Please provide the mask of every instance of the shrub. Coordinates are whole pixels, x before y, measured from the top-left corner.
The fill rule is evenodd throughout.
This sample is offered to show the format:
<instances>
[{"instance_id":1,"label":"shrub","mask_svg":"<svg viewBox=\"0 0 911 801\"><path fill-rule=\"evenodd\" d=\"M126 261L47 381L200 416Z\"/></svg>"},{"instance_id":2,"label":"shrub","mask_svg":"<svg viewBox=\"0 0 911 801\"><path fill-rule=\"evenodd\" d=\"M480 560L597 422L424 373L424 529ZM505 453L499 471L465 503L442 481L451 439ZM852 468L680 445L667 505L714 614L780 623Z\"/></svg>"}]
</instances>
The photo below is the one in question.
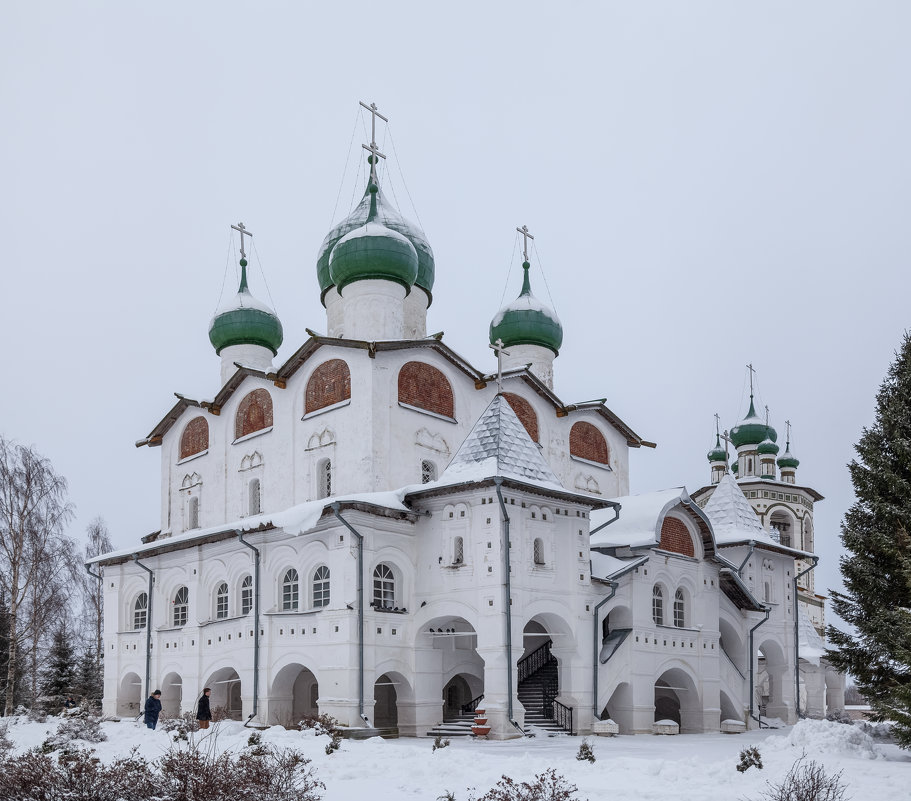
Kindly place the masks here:
<instances>
[{"instance_id":1,"label":"shrub","mask_svg":"<svg viewBox=\"0 0 911 801\"><path fill-rule=\"evenodd\" d=\"M339 730L334 731L331 735L330 743L326 745L325 752L328 756L339 750L342 738Z\"/></svg>"},{"instance_id":2,"label":"shrub","mask_svg":"<svg viewBox=\"0 0 911 801\"><path fill-rule=\"evenodd\" d=\"M839 710L827 713L826 720L840 723L853 726L854 722L849 713L844 710Z\"/></svg>"},{"instance_id":3,"label":"shrub","mask_svg":"<svg viewBox=\"0 0 911 801\"><path fill-rule=\"evenodd\" d=\"M86 716L71 716L62 719L58 726L56 733L47 738L42 744L41 748L44 753L64 748L75 740L81 740L87 742L102 742L107 740L107 735L100 729L101 718Z\"/></svg>"},{"instance_id":4,"label":"shrub","mask_svg":"<svg viewBox=\"0 0 911 801\"><path fill-rule=\"evenodd\" d=\"M298 728L302 731L309 730L313 730L317 736L324 735L332 736L334 733L339 731L339 723L335 718L327 714L322 714L317 716L307 716L298 723Z\"/></svg>"},{"instance_id":5,"label":"shrub","mask_svg":"<svg viewBox=\"0 0 911 801\"><path fill-rule=\"evenodd\" d=\"M567 783L564 777L551 768L543 773L536 776L532 782L526 782L518 783L511 778L504 775L495 787L479 798L475 798L472 793L468 801L577 801L577 787Z\"/></svg>"},{"instance_id":6,"label":"shrub","mask_svg":"<svg viewBox=\"0 0 911 801\"><path fill-rule=\"evenodd\" d=\"M444 791L444 793L437 797L436 801L456 801L454 793L450 791Z\"/></svg>"},{"instance_id":7,"label":"shrub","mask_svg":"<svg viewBox=\"0 0 911 801\"><path fill-rule=\"evenodd\" d=\"M199 731L199 724L192 712L186 712L181 715L176 717L163 718L159 727L166 732L172 734L174 742L183 741L188 742L190 734L195 733Z\"/></svg>"},{"instance_id":8,"label":"shrub","mask_svg":"<svg viewBox=\"0 0 911 801\"><path fill-rule=\"evenodd\" d=\"M767 782L767 787L761 797L762 801L845 801L846 787L841 784L842 770L829 776L821 764L811 760L807 763L805 752L791 767L785 777L780 783L774 784Z\"/></svg>"},{"instance_id":9,"label":"shrub","mask_svg":"<svg viewBox=\"0 0 911 801\"><path fill-rule=\"evenodd\" d=\"M2 758L12 750L14 744L8 735L8 724L5 720L0 723L0 758Z\"/></svg>"},{"instance_id":10,"label":"shrub","mask_svg":"<svg viewBox=\"0 0 911 801\"><path fill-rule=\"evenodd\" d=\"M592 747L589 742L586 740L581 744L577 753L576 758L579 761L588 761L593 764L596 760Z\"/></svg>"},{"instance_id":11,"label":"shrub","mask_svg":"<svg viewBox=\"0 0 911 801\"><path fill-rule=\"evenodd\" d=\"M433 743L432 747L432 751L434 752L439 749L440 749L450 746L450 739L444 739L441 735L437 735Z\"/></svg>"},{"instance_id":12,"label":"shrub","mask_svg":"<svg viewBox=\"0 0 911 801\"><path fill-rule=\"evenodd\" d=\"M257 731L252 731L248 739L247 745L250 747L259 746L262 740L261 733Z\"/></svg>"},{"instance_id":13,"label":"shrub","mask_svg":"<svg viewBox=\"0 0 911 801\"><path fill-rule=\"evenodd\" d=\"M755 766L759 769L763 769L763 765L758 747L751 746L745 749L740 752L740 761L736 767L737 771L743 773L751 767Z\"/></svg>"}]
</instances>

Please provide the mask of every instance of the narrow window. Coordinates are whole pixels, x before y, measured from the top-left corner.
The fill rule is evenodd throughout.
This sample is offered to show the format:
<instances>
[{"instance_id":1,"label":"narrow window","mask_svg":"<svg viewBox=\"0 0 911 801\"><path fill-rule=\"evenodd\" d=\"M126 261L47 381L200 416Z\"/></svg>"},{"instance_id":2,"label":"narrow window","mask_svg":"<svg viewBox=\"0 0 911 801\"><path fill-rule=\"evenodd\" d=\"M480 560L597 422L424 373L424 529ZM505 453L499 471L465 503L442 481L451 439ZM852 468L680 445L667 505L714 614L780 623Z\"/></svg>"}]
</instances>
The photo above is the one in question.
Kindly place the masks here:
<instances>
[{"instance_id":1,"label":"narrow window","mask_svg":"<svg viewBox=\"0 0 911 801\"><path fill-rule=\"evenodd\" d=\"M299 594L299 577L297 571L292 568L285 573L282 584L282 609L286 611L294 610L298 610Z\"/></svg>"},{"instance_id":2,"label":"narrow window","mask_svg":"<svg viewBox=\"0 0 911 801\"><path fill-rule=\"evenodd\" d=\"M677 589L675 593L674 602L674 626L682 629L685 625L685 604L683 591L681 589Z\"/></svg>"},{"instance_id":3,"label":"narrow window","mask_svg":"<svg viewBox=\"0 0 911 801\"><path fill-rule=\"evenodd\" d=\"M771 597L771 586L769 582L764 582L764 600L767 602L771 602L772 598Z\"/></svg>"},{"instance_id":4,"label":"narrow window","mask_svg":"<svg viewBox=\"0 0 911 801\"><path fill-rule=\"evenodd\" d=\"M533 545L533 559L535 565L545 565L544 556L544 548L542 539L536 538Z\"/></svg>"},{"instance_id":5,"label":"narrow window","mask_svg":"<svg viewBox=\"0 0 911 801\"><path fill-rule=\"evenodd\" d=\"M248 575L244 577L241 586L241 615L246 615L252 610L253 604L253 583L252 576Z\"/></svg>"},{"instance_id":6,"label":"narrow window","mask_svg":"<svg viewBox=\"0 0 911 801\"><path fill-rule=\"evenodd\" d=\"M436 470L436 466L431 460L422 460L421 465L421 483L426 484L436 480L437 476Z\"/></svg>"},{"instance_id":7,"label":"narrow window","mask_svg":"<svg viewBox=\"0 0 911 801\"><path fill-rule=\"evenodd\" d=\"M663 625L663 591L659 585L655 585L653 588L653 620L656 625Z\"/></svg>"},{"instance_id":8,"label":"narrow window","mask_svg":"<svg viewBox=\"0 0 911 801\"><path fill-rule=\"evenodd\" d=\"M199 528L199 497L191 497L188 502L187 529L190 530Z\"/></svg>"},{"instance_id":9,"label":"narrow window","mask_svg":"<svg viewBox=\"0 0 911 801\"><path fill-rule=\"evenodd\" d=\"M323 459L318 464L317 470L318 494L318 498L329 498L332 494L332 468L330 459Z\"/></svg>"},{"instance_id":10,"label":"narrow window","mask_svg":"<svg viewBox=\"0 0 911 801\"><path fill-rule=\"evenodd\" d=\"M254 478L249 481L248 488L248 514L252 516L260 513L261 509L261 500L260 479Z\"/></svg>"},{"instance_id":11,"label":"narrow window","mask_svg":"<svg viewBox=\"0 0 911 801\"><path fill-rule=\"evenodd\" d=\"M228 617L228 587L227 583L223 582L217 587L216 594L216 619L224 619Z\"/></svg>"},{"instance_id":12,"label":"narrow window","mask_svg":"<svg viewBox=\"0 0 911 801\"><path fill-rule=\"evenodd\" d=\"M459 536L454 538L453 555L453 565L461 565L464 561L464 542L463 537Z\"/></svg>"},{"instance_id":13,"label":"narrow window","mask_svg":"<svg viewBox=\"0 0 911 801\"><path fill-rule=\"evenodd\" d=\"M314 572L313 583L313 597L312 604L314 608L319 608L328 606L330 598L330 572L327 566L321 566Z\"/></svg>"},{"instance_id":14,"label":"narrow window","mask_svg":"<svg viewBox=\"0 0 911 801\"><path fill-rule=\"evenodd\" d=\"M137 598L134 604L133 611L133 629L141 629L146 627L148 614L148 595L143 592Z\"/></svg>"},{"instance_id":15,"label":"narrow window","mask_svg":"<svg viewBox=\"0 0 911 801\"><path fill-rule=\"evenodd\" d=\"M373 577L374 593L374 605L378 608L393 608L395 599L395 583L393 571L388 565L381 563L375 568Z\"/></svg>"},{"instance_id":16,"label":"narrow window","mask_svg":"<svg viewBox=\"0 0 911 801\"><path fill-rule=\"evenodd\" d=\"M173 602L173 627L181 627L186 625L188 617L188 587L180 587L175 594Z\"/></svg>"}]
</instances>

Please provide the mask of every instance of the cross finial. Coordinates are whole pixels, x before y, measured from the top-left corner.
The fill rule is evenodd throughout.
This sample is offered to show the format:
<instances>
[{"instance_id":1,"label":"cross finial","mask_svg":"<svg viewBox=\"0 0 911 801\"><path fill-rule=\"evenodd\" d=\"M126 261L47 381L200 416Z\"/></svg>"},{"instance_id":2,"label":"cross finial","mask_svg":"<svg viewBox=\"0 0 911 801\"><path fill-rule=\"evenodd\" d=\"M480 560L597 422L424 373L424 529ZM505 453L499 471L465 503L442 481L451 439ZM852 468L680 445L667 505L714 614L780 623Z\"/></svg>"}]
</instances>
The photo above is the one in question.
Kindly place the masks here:
<instances>
[{"instance_id":1,"label":"cross finial","mask_svg":"<svg viewBox=\"0 0 911 801\"><path fill-rule=\"evenodd\" d=\"M380 152L376 143L376 121L377 117L387 123L389 119L378 112L378 108L375 103L367 104L363 101L359 101L361 106L368 110L371 114L371 140L370 145L362 144L363 148L371 153L370 161L371 169L371 181L375 183L377 182L376 166L379 158L386 158L385 154Z\"/></svg>"},{"instance_id":2,"label":"cross finial","mask_svg":"<svg viewBox=\"0 0 911 801\"><path fill-rule=\"evenodd\" d=\"M497 378L498 394L502 394L502 355L510 355L508 351L505 350L503 339L499 338L493 343L488 346L495 351L497 355Z\"/></svg>"},{"instance_id":3,"label":"cross finial","mask_svg":"<svg viewBox=\"0 0 911 801\"><path fill-rule=\"evenodd\" d=\"M523 261L528 263L528 239L534 240L534 236L530 234L526 224L521 227L516 229L519 233L523 235L524 240L523 247Z\"/></svg>"},{"instance_id":4,"label":"cross finial","mask_svg":"<svg viewBox=\"0 0 911 801\"><path fill-rule=\"evenodd\" d=\"M751 363L747 365L747 368L750 372L750 378L751 398L753 395L754 390L753 385L753 376L756 371Z\"/></svg>"},{"instance_id":5,"label":"cross finial","mask_svg":"<svg viewBox=\"0 0 911 801\"><path fill-rule=\"evenodd\" d=\"M725 442L725 448L726 462L728 462L730 458L729 453L729 446L732 442L728 430L724 430L720 435L721 440Z\"/></svg>"},{"instance_id":6,"label":"cross finial","mask_svg":"<svg viewBox=\"0 0 911 801\"><path fill-rule=\"evenodd\" d=\"M244 247L244 236L249 236L252 240L253 234L247 230L243 223L241 221L236 225L231 225L232 230L233 229L240 232L240 247L241 257L245 259L246 255Z\"/></svg>"},{"instance_id":7,"label":"cross finial","mask_svg":"<svg viewBox=\"0 0 911 801\"><path fill-rule=\"evenodd\" d=\"M786 449L790 448L789 447L791 424L790 420L785 420L787 433L786 436L786 442L787 444Z\"/></svg>"},{"instance_id":8,"label":"cross finial","mask_svg":"<svg viewBox=\"0 0 911 801\"><path fill-rule=\"evenodd\" d=\"M769 409L768 405L765 405L765 414L766 420L765 420L767 428L769 425Z\"/></svg>"}]
</instances>

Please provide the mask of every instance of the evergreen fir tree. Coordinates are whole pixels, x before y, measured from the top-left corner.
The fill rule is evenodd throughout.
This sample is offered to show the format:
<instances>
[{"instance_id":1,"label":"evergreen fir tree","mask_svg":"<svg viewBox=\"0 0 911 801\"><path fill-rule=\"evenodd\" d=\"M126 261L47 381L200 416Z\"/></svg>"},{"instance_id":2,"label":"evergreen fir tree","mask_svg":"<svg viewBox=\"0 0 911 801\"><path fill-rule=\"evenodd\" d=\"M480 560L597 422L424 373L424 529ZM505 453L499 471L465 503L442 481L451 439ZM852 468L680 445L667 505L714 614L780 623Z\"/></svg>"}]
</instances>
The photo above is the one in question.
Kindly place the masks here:
<instances>
[{"instance_id":1,"label":"evergreen fir tree","mask_svg":"<svg viewBox=\"0 0 911 801\"><path fill-rule=\"evenodd\" d=\"M855 448L859 458L851 461L849 468L857 500L845 516L840 537L847 553L840 561L846 592L831 592L833 610L857 632L853 634L828 626L828 638L835 647L827 655L837 668L852 674L861 693L869 700L875 721L893 720L895 737L904 748L911 747L911 334L906 333L901 347L877 395L875 424L865 429Z\"/></svg>"},{"instance_id":2,"label":"evergreen fir tree","mask_svg":"<svg viewBox=\"0 0 911 801\"><path fill-rule=\"evenodd\" d=\"M93 702L100 702L103 694L103 682L102 671L95 650L92 646L87 646L80 655L74 689L76 693Z\"/></svg>"},{"instance_id":3,"label":"evergreen fir tree","mask_svg":"<svg viewBox=\"0 0 911 801\"><path fill-rule=\"evenodd\" d=\"M54 632L52 645L41 678L40 695L53 698L64 697L72 692L76 681L76 665L74 649L70 641L70 634L66 627L61 624Z\"/></svg>"}]
</instances>

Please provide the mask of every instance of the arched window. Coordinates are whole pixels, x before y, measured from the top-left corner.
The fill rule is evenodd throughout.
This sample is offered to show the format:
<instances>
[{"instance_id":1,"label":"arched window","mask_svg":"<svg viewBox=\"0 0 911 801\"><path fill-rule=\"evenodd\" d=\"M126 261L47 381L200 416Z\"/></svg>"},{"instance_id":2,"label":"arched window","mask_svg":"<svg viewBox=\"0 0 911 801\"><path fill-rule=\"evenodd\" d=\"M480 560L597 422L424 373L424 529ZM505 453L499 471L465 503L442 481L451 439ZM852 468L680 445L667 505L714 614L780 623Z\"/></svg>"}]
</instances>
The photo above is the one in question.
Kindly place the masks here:
<instances>
[{"instance_id":1,"label":"arched window","mask_svg":"<svg viewBox=\"0 0 911 801\"><path fill-rule=\"evenodd\" d=\"M542 538L535 538L533 545L533 560L535 565L539 566L545 564L544 555L544 546Z\"/></svg>"},{"instance_id":2,"label":"arched window","mask_svg":"<svg viewBox=\"0 0 911 801\"><path fill-rule=\"evenodd\" d=\"M270 394L266 389L260 388L251 392L242 399L238 407L235 419L235 440L260 430L271 427L273 423L273 407Z\"/></svg>"},{"instance_id":3,"label":"arched window","mask_svg":"<svg viewBox=\"0 0 911 801\"><path fill-rule=\"evenodd\" d=\"M253 609L253 580L251 575L248 575L243 578L241 585L241 604L240 602L241 615L246 615Z\"/></svg>"},{"instance_id":4,"label":"arched window","mask_svg":"<svg viewBox=\"0 0 911 801\"><path fill-rule=\"evenodd\" d=\"M227 583L223 582L218 585L216 592L216 619L224 619L228 617L228 587Z\"/></svg>"},{"instance_id":5,"label":"arched window","mask_svg":"<svg viewBox=\"0 0 911 801\"><path fill-rule=\"evenodd\" d=\"M531 439L536 442L539 442L538 421L537 416L533 408L529 402L520 396L513 393L504 392L503 396L507 401L525 428Z\"/></svg>"},{"instance_id":6,"label":"arched window","mask_svg":"<svg viewBox=\"0 0 911 801\"><path fill-rule=\"evenodd\" d=\"M317 494L318 498L329 498L332 494L332 469L331 460L327 458L319 461L317 467Z\"/></svg>"},{"instance_id":7,"label":"arched window","mask_svg":"<svg viewBox=\"0 0 911 801\"><path fill-rule=\"evenodd\" d=\"M431 460L422 460L421 465L421 483L426 484L436 480L437 476L436 465Z\"/></svg>"},{"instance_id":8,"label":"arched window","mask_svg":"<svg viewBox=\"0 0 911 801\"><path fill-rule=\"evenodd\" d=\"M679 588L675 591L673 612L674 618L674 626L680 628L685 627L685 600L683 591Z\"/></svg>"},{"instance_id":9,"label":"arched window","mask_svg":"<svg viewBox=\"0 0 911 801\"><path fill-rule=\"evenodd\" d=\"M351 384L350 373L347 363L340 359L331 359L315 368L308 381L305 393L305 415L351 398Z\"/></svg>"},{"instance_id":10,"label":"arched window","mask_svg":"<svg viewBox=\"0 0 911 801\"><path fill-rule=\"evenodd\" d=\"M181 627L187 624L188 617L188 588L184 586L179 588L175 594L173 601L173 627Z\"/></svg>"},{"instance_id":11,"label":"arched window","mask_svg":"<svg viewBox=\"0 0 911 801\"><path fill-rule=\"evenodd\" d=\"M199 528L199 497L189 497L187 504L187 530Z\"/></svg>"},{"instance_id":12,"label":"arched window","mask_svg":"<svg viewBox=\"0 0 911 801\"><path fill-rule=\"evenodd\" d=\"M138 630L146 627L148 620L148 594L144 592L139 595L134 603L133 610L133 629Z\"/></svg>"},{"instance_id":13,"label":"arched window","mask_svg":"<svg viewBox=\"0 0 911 801\"><path fill-rule=\"evenodd\" d=\"M400 403L421 409L450 418L454 418L454 400L452 388L446 376L437 368L423 362L411 361L401 367L398 377L398 399Z\"/></svg>"},{"instance_id":14,"label":"arched window","mask_svg":"<svg viewBox=\"0 0 911 801\"><path fill-rule=\"evenodd\" d=\"M259 478L252 478L248 484L248 513L250 516L259 514L261 510L261 487Z\"/></svg>"},{"instance_id":15,"label":"arched window","mask_svg":"<svg viewBox=\"0 0 911 801\"><path fill-rule=\"evenodd\" d=\"M181 436L179 452L179 459L183 459L208 449L208 444L209 430L207 421L203 416L198 416L191 420L185 428Z\"/></svg>"},{"instance_id":16,"label":"arched window","mask_svg":"<svg viewBox=\"0 0 911 801\"><path fill-rule=\"evenodd\" d=\"M662 625L664 618L664 606L663 589L658 585L653 586L653 608L652 612L653 620L656 625Z\"/></svg>"},{"instance_id":17,"label":"arched window","mask_svg":"<svg viewBox=\"0 0 911 801\"><path fill-rule=\"evenodd\" d=\"M599 429L590 423L583 421L578 421L572 427L570 433L570 454L575 457L606 466L609 465L609 450L604 436Z\"/></svg>"},{"instance_id":18,"label":"arched window","mask_svg":"<svg viewBox=\"0 0 911 801\"><path fill-rule=\"evenodd\" d=\"M463 564L464 560L464 540L462 536L457 536L454 538L453 549L453 557L452 564L457 565Z\"/></svg>"},{"instance_id":19,"label":"arched window","mask_svg":"<svg viewBox=\"0 0 911 801\"><path fill-rule=\"evenodd\" d=\"M374 606L378 608L393 608L395 605L395 581L392 569L386 563L381 563L375 568L373 576L373 583L374 591L373 596L374 602Z\"/></svg>"},{"instance_id":20,"label":"arched window","mask_svg":"<svg viewBox=\"0 0 911 801\"><path fill-rule=\"evenodd\" d=\"M315 572L313 578L312 605L315 608L320 608L328 605L330 600L330 572L328 566L320 566Z\"/></svg>"},{"instance_id":21,"label":"arched window","mask_svg":"<svg viewBox=\"0 0 911 801\"><path fill-rule=\"evenodd\" d=\"M299 603L299 575L295 568L291 568L285 573L282 583L282 609L286 611L297 610Z\"/></svg>"}]
</instances>

